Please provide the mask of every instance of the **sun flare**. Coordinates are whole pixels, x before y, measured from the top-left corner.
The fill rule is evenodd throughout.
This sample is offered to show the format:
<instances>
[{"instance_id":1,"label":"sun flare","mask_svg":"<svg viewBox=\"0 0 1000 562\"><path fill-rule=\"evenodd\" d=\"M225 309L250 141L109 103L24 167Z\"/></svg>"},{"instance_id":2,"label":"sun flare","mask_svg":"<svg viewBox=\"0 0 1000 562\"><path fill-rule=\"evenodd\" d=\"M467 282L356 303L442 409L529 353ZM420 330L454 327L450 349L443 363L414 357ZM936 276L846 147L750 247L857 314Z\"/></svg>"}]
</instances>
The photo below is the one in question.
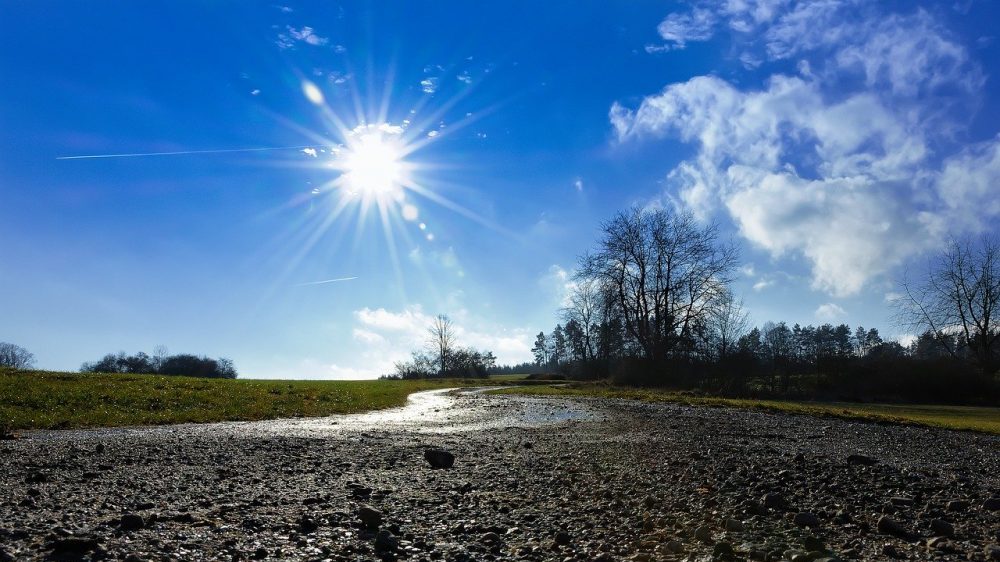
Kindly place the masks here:
<instances>
[{"instance_id":1,"label":"sun flare","mask_svg":"<svg viewBox=\"0 0 1000 562\"><path fill-rule=\"evenodd\" d=\"M399 197L403 188L409 180L403 156L403 151L398 138L401 131L396 127L386 124L375 126L360 126L351 132L344 147L340 150L334 166L342 172L342 187L365 198L383 199L387 196Z\"/></svg>"}]
</instances>

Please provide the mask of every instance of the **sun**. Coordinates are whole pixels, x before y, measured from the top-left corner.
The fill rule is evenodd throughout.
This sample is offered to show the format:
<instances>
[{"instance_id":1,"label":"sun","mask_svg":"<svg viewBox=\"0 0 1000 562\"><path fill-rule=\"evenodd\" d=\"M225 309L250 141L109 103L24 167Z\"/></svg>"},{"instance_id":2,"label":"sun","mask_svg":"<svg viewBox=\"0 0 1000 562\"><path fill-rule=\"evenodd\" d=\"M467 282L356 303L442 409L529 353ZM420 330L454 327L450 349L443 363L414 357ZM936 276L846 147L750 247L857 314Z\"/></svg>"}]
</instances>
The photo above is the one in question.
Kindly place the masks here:
<instances>
[{"instance_id":1,"label":"sun","mask_svg":"<svg viewBox=\"0 0 1000 562\"><path fill-rule=\"evenodd\" d=\"M367 199L383 200L387 198L400 198L403 189L410 181L407 164L403 157L404 150L399 137L403 130L388 124L384 123L377 125L361 125L348 133L344 146L340 147L333 166L341 172L341 183L344 188Z\"/></svg>"}]
</instances>

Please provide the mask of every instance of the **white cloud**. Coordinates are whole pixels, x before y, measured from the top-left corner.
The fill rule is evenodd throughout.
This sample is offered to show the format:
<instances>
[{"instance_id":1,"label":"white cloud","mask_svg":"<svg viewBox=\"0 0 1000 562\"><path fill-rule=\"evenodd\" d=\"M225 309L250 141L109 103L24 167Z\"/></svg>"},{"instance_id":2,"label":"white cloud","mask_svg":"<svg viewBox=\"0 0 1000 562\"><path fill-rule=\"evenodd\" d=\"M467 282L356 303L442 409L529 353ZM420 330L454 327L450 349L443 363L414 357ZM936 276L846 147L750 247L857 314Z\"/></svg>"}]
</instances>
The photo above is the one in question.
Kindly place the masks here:
<instances>
[{"instance_id":1,"label":"white cloud","mask_svg":"<svg viewBox=\"0 0 1000 562\"><path fill-rule=\"evenodd\" d=\"M398 311L393 311L383 308L363 308L354 312L355 325L352 331L352 336L357 345L355 357L351 365L332 366L342 373L353 373L356 378L372 378L391 372L395 362L407 359L412 351L425 349L429 337L428 330L436 315L427 313L420 305L412 305ZM501 363L517 363L531 359L532 336L530 330L499 326L489 322L476 320L466 309L460 308L458 302L452 302L454 313L449 315L453 321L458 345L493 351ZM459 294L454 301L462 299Z\"/></svg>"},{"instance_id":2,"label":"white cloud","mask_svg":"<svg viewBox=\"0 0 1000 562\"><path fill-rule=\"evenodd\" d=\"M279 33L275 42L278 47L282 49L293 49L299 41L313 46L324 46L329 43L329 39L316 34L313 28L307 26L297 29L291 26L286 26L286 32ZM338 45L336 48L340 52L343 47Z\"/></svg>"},{"instance_id":3,"label":"white cloud","mask_svg":"<svg viewBox=\"0 0 1000 562\"><path fill-rule=\"evenodd\" d=\"M432 94L436 91L438 87L439 79L435 77L429 77L424 79L420 81L421 88L424 93Z\"/></svg>"},{"instance_id":4,"label":"white cloud","mask_svg":"<svg viewBox=\"0 0 1000 562\"><path fill-rule=\"evenodd\" d=\"M673 197L704 220L722 212L731 218L744 238L775 256L804 256L811 265L813 286L840 297L858 292L870 281L923 252L937 247L946 235L981 230L1000 215L1000 198L991 195L1000 179L1000 137L960 149L952 141L967 116L950 113L949 108L974 105L983 76L979 68L941 26L922 10L907 16L880 13L877 3L824 0L797 3L732 0L718 3L699 3L687 16L671 15L659 27L677 43L711 36L711 30L727 27L739 35L749 53L771 62L798 58L798 77L776 72L759 88L745 88L711 75L669 85L631 109L615 102L608 116L620 142L673 135L697 148L696 153L667 174Z\"/></svg>"},{"instance_id":5,"label":"white cloud","mask_svg":"<svg viewBox=\"0 0 1000 562\"><path fill-rule=\"evenodd\" d=\"M662 39L668 42L666 48L685 49L687 41L704 41L712 37L717 19L717 14L709 9L697 7L688 13L671 13L658 25L657 30ZM648 52L651 47L646 47Z\"/></svg>"},{"instance_id":6,"label":"white cloud","mask_svg":"<svg viewBox=\"0 0 1000 562\"><path fill-rule=\"evenodd\" d=\"M838 305L834 303L826 303L821 305L815 310L814 314L816 318L822 321L831 322L843 317L846 316L846 311Z\"/></svg>"},{"instance_id":7,"label":"white cloud","mask_svg":"<svg viewBox=\"0 0 1000 562\"><path fill-rule=\"evenodd\" d=\"M582 179L580 178L576 178L573 183L573 185L577 192L582 192L584 188L584 183Z\"/></svg>"}]
</instances>

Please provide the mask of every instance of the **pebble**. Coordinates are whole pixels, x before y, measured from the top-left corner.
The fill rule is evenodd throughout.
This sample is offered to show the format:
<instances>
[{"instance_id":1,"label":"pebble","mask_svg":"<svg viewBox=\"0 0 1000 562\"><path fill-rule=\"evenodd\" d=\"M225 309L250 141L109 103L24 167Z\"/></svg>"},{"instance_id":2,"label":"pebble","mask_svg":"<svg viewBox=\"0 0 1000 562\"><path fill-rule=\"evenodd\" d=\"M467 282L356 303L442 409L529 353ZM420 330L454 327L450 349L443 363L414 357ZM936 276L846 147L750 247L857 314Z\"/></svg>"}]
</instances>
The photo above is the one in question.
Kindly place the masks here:
<instances>
[{"instance_id":1,"label":"pebble","mask_svg":"<svg viewBox=\"0 0 1000 562\"><path fill-rule=\"evenodd\" d=\"M453 467L455 460L455 455L447 450L439 449L428 449L424 451L424 457L431 467L435 469L446 469Z\"/></svg>"},{"instance_id":2,"label":"pebble","mask_svg":"<svg viewBox=\"0 0 1000 562\"><path fill-rule=\"evenodd\" d=\"M800 512L795 515L793 519L793 523L801 527L816 527L820 525L820 520L816 515L810 512Z\"/></svg>"},{"instance_id":3,"label":"pebble","mask_svg":"<svg viewBox=\"0 0 1000 562\"><path fill-rule=\"evenodd\" d=\"M370 529L374 529L379 527L383 520L383 514L379 511L367 505L361 505L357 511L357 516L364 526Z\"/></svg>"}]
</instances>

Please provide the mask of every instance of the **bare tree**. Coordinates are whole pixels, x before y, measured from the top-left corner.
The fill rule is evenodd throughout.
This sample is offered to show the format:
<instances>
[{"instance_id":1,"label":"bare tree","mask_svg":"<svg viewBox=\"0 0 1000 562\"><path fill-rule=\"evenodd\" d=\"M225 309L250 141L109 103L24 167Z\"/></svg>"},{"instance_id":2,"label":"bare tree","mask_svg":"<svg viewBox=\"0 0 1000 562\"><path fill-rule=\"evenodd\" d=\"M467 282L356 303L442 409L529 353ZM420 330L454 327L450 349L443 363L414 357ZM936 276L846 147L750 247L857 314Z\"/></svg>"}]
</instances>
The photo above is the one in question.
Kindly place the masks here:
<instances>
[{"instance_id":1,"label":"bare tree","mask_svg":"<svg viewBox=\"0 0 1000 562\"><path fill-rule=\"evenodd\" d=\"M663 209L653 210L634 208L619 214L602 226L603 234L596 251L581 262L581 273L610 288L628 335L636 341L647 359L664 359L683 351L696 339L696 330L705 324L708 313L724 294L736 261L736 252L732 246L717 244L718 235L716 226L700 226L690 213L676 213Z\"/></svg>"},{"instance_id":2,"label":"bare tree","mask_svg":"<svg viewBox=\"0 0 1000 562\"><path fill-rule=\"evenodd\" d=\"M445 315L437 315L429 329L430 336L429 345L433 349L437 356L440 374L446 373L450 366L450 359L456 344L455 330L452 321Z\"/></svg>"},{"instance_id":3,"label":"bare tree","mask_svg":"<svg viewBox=\"0 0 1000 562\"><path fill-rule=\"evenodd\" d=\"M14 344L5 342L0 342L0 367L4 367L16 369L27 369L33 366L35 359L34 355L24 348Z\"/></svg>"},{"instance_id":4,"label":"bare tree","mask_svg":"<svg viewBox=\"0 0 1000 562\"><path fill-rule=\"evenodd\" d=\"M729 355L738 339L749 331L750 327L749 315L745 309L742 299L737 299L730 290L725 289L717 300L714 306L708 310L708 323L713 336L717 344L717 351L719 358L724 358Z\"/></svg>"},{"instance_id":5,"label":"bare tree","mask_svg":"<svg viewBox=\"0 0 1000 562\"><path fill-rule=\"evenodd\" d=\"M588 361L594 358L594 347L596 336L595 330L598 326L598 317L601 306L601 294L596 280L578 275L578 281L570 293L567 306L563 310L563 318L567 323L575 321L581 333L583 360Z\"/></svg>"},{"instance_id":6,"label":"bare tree","mask_svg":"<svg viewBox=\"0 0 1000 562\"><path fill-rule=\"evenodd\" d=\"M936 336L940 345L956 358L962 358L964 350L985 375L992 375L1000 365L1000 241L994 236L985 236L977 240L953 240L945 250L931 262L926 272L917 280L904 280L902 284L905 296L896 301L901 320L908 326L929 331Z\"/></svg>"}]
</instances>

